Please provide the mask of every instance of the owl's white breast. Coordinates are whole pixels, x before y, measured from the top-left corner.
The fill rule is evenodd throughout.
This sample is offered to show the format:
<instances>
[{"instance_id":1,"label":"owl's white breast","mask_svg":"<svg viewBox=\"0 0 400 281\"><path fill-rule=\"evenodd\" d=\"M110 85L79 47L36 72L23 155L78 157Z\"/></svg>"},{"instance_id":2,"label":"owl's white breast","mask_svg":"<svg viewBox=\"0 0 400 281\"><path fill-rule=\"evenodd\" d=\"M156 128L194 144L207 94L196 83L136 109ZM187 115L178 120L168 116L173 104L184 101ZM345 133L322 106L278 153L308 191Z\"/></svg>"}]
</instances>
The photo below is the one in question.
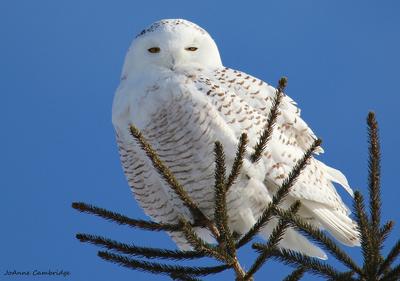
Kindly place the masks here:
<instances>
[{"instance_id":1,"label":"owl's white breast","mask_svg":"<svg viewBox=\"0 0 400 281\"><path fill-rule=\"evenodd\" d=\"M114 98L112 110L112 119L114 127L119 131L126 131L129 125L133 124L141 130L145 128L150 122L150 117L156 112L176 94L177 94L184 79L182 75L173 72L169 70L155 70L151 72L139 73L130 77L124 77L121 81Z\"/></svg>"}]
</instances>

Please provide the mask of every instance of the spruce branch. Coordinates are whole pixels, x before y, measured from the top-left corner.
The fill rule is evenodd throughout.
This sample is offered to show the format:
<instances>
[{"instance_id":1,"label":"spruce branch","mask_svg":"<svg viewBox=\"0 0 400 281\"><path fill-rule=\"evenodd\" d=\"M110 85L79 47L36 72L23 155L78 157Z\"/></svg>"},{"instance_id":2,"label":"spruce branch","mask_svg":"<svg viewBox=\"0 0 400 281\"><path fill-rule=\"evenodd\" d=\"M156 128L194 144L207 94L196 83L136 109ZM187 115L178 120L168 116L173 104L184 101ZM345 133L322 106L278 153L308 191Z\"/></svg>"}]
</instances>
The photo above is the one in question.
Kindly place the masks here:
<instances>
[{"instance_id":1,"label":"spruce branch","mask_svg":"<svg viewBox=\"0 0 400 281\"><path fill-rule=\"evenodd\" d=\"M369 140L369 183L370 205L371 224L374 235L378 239L380 233L379 232L381 203L380 188L380 157L381 157L379 140L378 131L378 125L373 112L369 112L367 120Z\"/></svg>"},{"instance_id":2,"label":"spruce branch","mask_svg":"<svg viewBox=\"0 0 400 281\"><path fill-rule=\"evenodd\" d=\"M94 206L86 203L80 202L75 202L71 204L73 208L81 212L86 213L93 214L107 220L115 222L121 225L127 225L131 227L138 228L145 230L156 231L181 231L182 226L178 224L171 224L157 223L150 221L132 219L128 217L115 212L109 211L105 209Z\"/></svg>"},{"instance_id":3,"label":"spruce branch","mask_svg":"<svg viewBox=\"0 0 400 281\"><path fill-rule=\"evenodd\" d=\"M246 274L244 280L249 280L261 267L271 255L271 252L277 248L279 243L282 239L284 235L286 230L290 226L290 221L284 219L280 219L276 227L272 231L265 248L258 257ZM300 203L301 202L297 201L289 208L288 212L293 213L297 213L300 207Z\"/></svg>"},{"instance_id":4,"label":"spruce branch","mask_svg":"<svg viewBox=\"0 0 400 281\"><path fill-rule=\"evenodd\" d=\"M292 187L299 176L301 172L306 166L314 151L319 147L321 143L321 139L316 139L310 148L307 150L302 159L300 159L284 181L276 193L273 197L272 201L265 209L262 214L257 221L252 227L239 241L236 245L236 248L239 248L248 243L254 236L258 234L260 230L271 218L274 212L275 206L278 206L289 192L291 187Z\"/></svg>"},{"instance_id":5,"label":"spruce branch","mask_svg":"<svg viewBox=\"0 0 400 281\"><path fill-rule=\"evenodd\" d=\"M395 260L399 257L400 253L400 241L399 239L390 251L387 256L382 263L379 269L379 274L381 274L388 270Z\"/></svg>"},{"instance_id":6,"label":"spruce branch","mask_svg":"<svg viewBox=\"0 0 400 281\"><path fill-rule=\"evenodd\" d=\"M376 275L379 265L381 257L382 240L380 234L381 203L380 188L380 148L378 132L378 125L373 112L369 112L367 120L369 140L369 178L370 212L370 230L371 248L370 246L371 254L370 261L371 263L369 267Z\"/></svg>"},{"instance_id":7,"label":"spruce branch","mask_svg":"<svg viewBox=\"0 0 400 281\"><path fill-rule=\"evenodd\" d=\"M400 280L400 264L399 264L390 271L385 274L381 280L382 281L396 281Z\"/></svg>"},{"instance_id":8,"label":"spruce branch","mask_svg":"<svg viewBox=\"0 0 400 281\"><path fill-rule=\"evenodd\" d=\"M139 247L133 244L128 245L123 243L100 236L94 235L78 233L75 237L82 242L90 243L96 245L125 254L134 256L138 256L150 259L157 258L173 260L177 260L196 259L204 257L204 255L198 252L194 251L183 251L163 249L154 248L146 247Z\"/></svg>"},{"instance_id":9,"label":"spruce branch","mask_svg":"<svg viewBox=\"0 0 400 281\"><path fill-rule=\"evenodd\" d=\"M287 77L283 77L279 80L278 85L274 99L272 103L271 109L268 115L266 124L265 128L261 134L259 139L257 143L254 148L254 153L249 157L254 164L260 160L269 140L271 137L273 132L273 128L276 122L276 120L279 114L279 106L284 95L283 92L287 84Z\"/></svg>"},{"instance_id":10,"label":"spruce branch","mask_svg":"<svg viewBox=\"0 0 400 281\"><path fill-rule=\"evenodd\" d=\"M243 160L245 156L247 143L248 143L248 138L247 134L243 133L239 139L238 146L235 158L232 167L231 172L227 180L226 185L226 193L234 183L239 175L241 169L243 165Z\"/></svg>"},{"instance_id":11,"label":"spruce branch","mask_svg":"<svg viewBox=\"0 0 400 281\"><path fill-rule=\"evenodd\" d=\"M181 281L201 281L200 279L193 277L189 275L180 274L176 273L171 273L170 275L171 279Z\"/></svg>"},{"instance_id":12,"label":"spruce branch","mask_svg":"<svg viewBox=\"0 0 400 281\"><path fill-rule=\"evenodd\" d=\"M99 251L98 254L99 257L107 261L119 264L126 267L144 271L150 272L154 274L163 274L168 275L172 274L177 275L195 275L202 276L219 273L229 268L229 266L225 265L216 266L212 267L197 267L181 266L142 261L126 257L127 256L117 255L107 251Z\"/></svg>"},{"instance_id":13,"label":"spruce branch","mask_svg":"<svg viewBox=\"0 0 400 281\"><path fill-rule=\"evenodd\" d=\"M392 230L394 226L394 221L387 221L380 229L380 235L382 240L384 240L381 242L384 242Z\"/></svg>"},{"instance_id":14,"label":"spruce branch","mask_svg":"<svg viewBox=\"0 0 400 281\"><path fill-rule=\"evenodd\" d=\"M271 252L271 258L272 258L285 264L299 267L301 266L311 273L317 275L330 279L337 280L355 280L351 277L352 273L343 273L338 271L331 266L314 258L312 258L297 252L284 249L279 249ZM267 247L264 245L259 243L255 243L252 248L261 253Z\"/></svg>"},{"instance_id":15,"label":"spruce branch","mask_svg":"<svg viewBox=\"0 0 400 281\"><path fill-rule=\"evenodd\" d=\"M199 237L198 236L190 224L190 223L185 220L181 218L180 223L183 227L182 226L182 231L187 241L194 249L196 251L210 257L213 257L223 262L225 262L227 259L226 253L213 245L209 244L204 241Z\"/></svg>"},{"instance_id":16,"label":"spruce branch","mask_svg":"<svg viewBox=\"0 0 400 281\"><path fill-rule=\"evenodd\" d=\"M300 280L303 276L306 270L301 266L300 266L289 275L282 280L285 281L296 281Z\"/></svg>"},{"instance_id":17,"label":"spruce branch","mask_svg":"<svg viewBox=\"0 0 400 281\"><path fill-rule=\"evenodd\" d=\"M215 148L214 148L216 168L215 169L215 222L220 234L220 240L227 249L228 254L232 257L235 257L236 255L235 243L230 230L228 223L228 217L226 205L226 194L225 175L226 171L225 162L225 157L222 145L220 142L215 142Z\"/></svg>"},{"instance_id":18,"label":"spruce branch","mask_svg":"<svg viewBox=\"0 0 400 281\"><path fill-rule=\"evenodd\" d=\"M354 204L355 216L360 236L361 250L363 254L364 262L364 270L366 271L366 275L373 275L375 270L371 264L373 264L372 258L373 252L372 248L373 246L369 222L365 209L364 201L363 197L360 192L356 191L354 193Z\"/></svg>"}]
</instances>

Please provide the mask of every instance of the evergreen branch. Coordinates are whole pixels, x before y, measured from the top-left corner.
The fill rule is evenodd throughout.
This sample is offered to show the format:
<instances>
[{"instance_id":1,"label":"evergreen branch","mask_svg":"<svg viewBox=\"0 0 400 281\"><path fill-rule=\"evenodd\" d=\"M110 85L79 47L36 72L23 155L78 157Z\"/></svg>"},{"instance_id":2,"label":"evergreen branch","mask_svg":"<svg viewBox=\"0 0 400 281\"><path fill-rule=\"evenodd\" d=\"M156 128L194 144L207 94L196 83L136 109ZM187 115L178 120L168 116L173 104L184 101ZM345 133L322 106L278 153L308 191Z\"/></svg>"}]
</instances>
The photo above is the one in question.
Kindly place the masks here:
<instances>
[{"instance_id":1,"label":"evergreen branch","mask_svg":"<svg viewBox=\"0 0 400 281\"><path fill-rule=\"evenodd\" d=\"M197 275L202 276L219 273L229 268L229 266L225 265L216 266L212 267L195 267L181 266L165 264L143 261L138 260L129 258L121 255L117 255L106 251L99 251L98 256L103 259L110 262L116 263L123 266L134 269L150 272L154 274L164 274L168 275L172 274L177 275Z\"/></svg>"},{"instance_id":2,"label":"evergreen branch","mask_svg":"<svg viewBox=\"0 0 400 281\"><path fill-rule=\"evenodd\" d=\"M394 246L390 251L387 256L382 263L379 269L379 272L377 273L381 274L388 270L392 264L400 254L400 240L398 240Z\"/></svg>"},{"instance_id":3,"label":"evergreen branch","mask_svg":"<svg viewBox=\"0 0 400 281\"><path fill-rule=\"evenodd\" d=\"M398 281L400 278L400 264L393 268L392 270L385 274L381 280L382 281Z\"/></svg>"},{"instance_id":4,"label":"evergreen branch","mask_svg":"<svg viewBox=\"0 0 400 281\"><path fill-rule=\"evenodd\" d=\"M211 257L213 257L221 261L226 262L227 258L225 252L224 252L212 245L207 243L200 238L195 232L193 228L190 224L190 223L183 219L182 220L181 218L180 223L183 227L182 226L182 231L187 241L195 250L204 255Z\"/></svg>"},{"instance_id":5,"label":"evergreen branch","mask_svg":"<svg viewBox=\"0 0 400 281\"><path fill-rule=\"evenodd\" d=\"M289 275L285 278L284 277L283 281L296 281L300 280L303 276L306 270L302 267L300 266Z\"/></svg>"},{"instance_id":6,"label":"evergreen branch","mask_svg":"<svg viewBox=\"0 0 400 281\"><path fill-rule=\"evenodd\" d=\"M226 205L226 197L225 174L226 170L225 165L225 157L222 145L220 142L215 142L215 147L214 149L216 166L215 173L215 222L220 234L220 240L227 248L228 253L231 257L235 257L236 253L235 244L233 239L231 233L228 223L228 217Z\"/></svg>"},{"instance_id":7,"label":"evergreen branch","mask_svg":"<svg viewBox=\"0 0 400 281\"><path fill-rule=\"evenodd\" d=\"M276 212L279 217L284 218L292 223L295 228L301 233L312 240L332 254L337 260L341 262L352 270L356 272L361 275L363 275L362 269L353 261L351 257L338 247L337 243L327 236L324 232L298 217L299 216L294 215L289 212L276 209Z\"/></svg>"},{"instance_id":8,"label":"evergreen branch","mask_svg":"<svg viewBox=\"0 0 400 281\"><path fill-rule=\"evenodd\" d=\"M243 160L245 155L246 150L246 146L248 142L248 138L247 134L243 133L240 138L239 141L237 150L235 158L233 163L231 172L226 183L226 191L228 191L231 186L232 186L239 175L243 164Z\"/></svg>"},{"instance_id":9,"label":"evergreen branch","mask_svg":"<svg viewBox=\"0 0 400 281\"><path fill-rule=\"evenodd\" d=\"M188 195L181 184L178 181L171 170L162 162L157 153L152 147L145 139L139 129L132 125L130 125L130 130L131 134L137 141L140 145L143 150L151 161L154 167L163 178L168 184L171 188L178 196L184 204L190 211L195 221L203 221L209 223L209 221L192 199Z\"/></svg>"},{"instance_id":10,"label":"evergreen branch","mask_svg":"<svg viewBox=\"0 0 400 281\"><path fill-rule=\"evenodd\" d=\"M294 168L291 171L288 176L283 182L281 186L273 197L272 202L268 204L268 205L256 222L252 227L239 241L236 245L236 248L239 248L248 243L255 235L259 233L260 229L269 221L274 211L275 206L278 206L285 197L289 192L291 187L292 187L302 171L306 166L314 151L319 147L321 143L321 139L316 139L313 143L311 147L307 150L302 159L298 161Z\"/></svg>"},{"instance_id":11,"label":"evergreen branch","mask_svg":"<svg viewBox=\"0 0 400 281\"><path fill-rule=\"evenodd\" d=\"M114 250L125 254L143 257L148 259L159 258L172 260L195 259L204 257L204 255L198 252L194 251L183 251L163 249L144 247L139 247L132 244L130 245L122 243L106 238L99 236L87 234L77 234L76 237L78 239L82 242L86 242L107 248L109 250Z\"/></svg>"},{"instance_id":12,"label":"evergreen branch","mask_svg":"<svg viewBox=\"0 0 400 281\"><path fill-rule=\"evenodd\" d=\"M189 275L178 274L176 273L171 273L170 275L171 279L181 281L201 281L200 279L193 277Z\"/></svg>"},{"instance_id":13,"label":"evergreen branch","mask_svg":"<svg viewBox=\"0 0 400 281\"><path fill-rule=\"evenodd\" d=\"M267 143L272 136L273 128L276 122L279 112L279 106L283 97L283 91L287 84L287 78L283 77L279 81L279 85L276 91L275 97L272 103L271 109L268 115L267 122L265 128L262 133L254 149L254 153L250 157L251 161L254 163L258 162L261 158L262 154L266 147Z\"/></svg>"},{"instance_id":14,"label":"evergreen branch","mask_svg":"<svg viewBox=\"0 0 400 281\"><path fill-rule=\"evenodd\" d=\"M372 263L371 260L373 253L372 248L371 236L368 217L365 211L364 199L360 192L356 191L354 193L354 202L355 216L359 231L360 235L361 249L363 254L364 260L364 266L365 274L371 276L376 269L370 267Z\"/></svg>"},{"instance_id":15,"label":"evergreen branch","mask_svg":"<svg viewBox=\"0 0 400 281\"><path fill-rule=\"evenodd\" d=\"M322 262L317 259L309 257L300 253L284 249L272 251L271 256L272 258L285 264L299 267L300 266L309 272L313 274L321 276L329 279L338 280L353 280L351 276L353 273L343 273L339 272L331 266L327 264ZM259 243L255 243L252 247L258 251L256 252L261 252L267 247L264 245Z\"/></svg>"},{"instance_id":16,"label":"evergreen branch","mask_svg":"<svg viewBox=\"0 0 400 281\"><path fill-rule=\"evenodd\" d=\"M289 221L285 219L280 219L276 227L272 231L265 248L258 257L246 274L244 280L249 280L261 267L271 255L271 252L277 248L279 243L282 239L286 230L289 226ZM292 213L297 213L300 207L300 202L296 201L290 208L288 212Z\"/></svg>"},{"instance_id":17,"label":"evergreen branch","mask_svg":"<svg viewBox=\"0 0 400 281\"><path fill-rule=\"evenodd\" d=\"M244 280L249 280L261 267L271 255L272 251L276 248L279 241L283 238L284 232L290 224L286 221L280 220L278 224L273 230L271 234L270 238L268 242L263 250L259 255L256 260L246 274Z\"/></svg>"},{"instance_id":18,"label":"evergreen branch","mask_svg":"<svg viewBox=\"0 0 400 281\"><path fill-rule=\"evenodd\" d=\"M389 221L383 225L380 229L380 236L383 241L381 242L385 241L390 233L394 226L394 221Z\"/></svg>"},{"instance_id":19,"label":"evergreen branch","mask_svg":"<svg viewBox=\"0 0 400 281\"><path fill-rule=\"evenodd\" d=\"M372 229L374 233L374 237L379 241L379 232L381 203L380 190L380 148L378 132L378 125L373 112L369 112L367 120L369 140L369 185L370 203L371 223Z\"/></svg>"},{"instance_id":20,"label":"evergreen branch","mask_svg":"<svg viewBox=\"0 0 400 281\"><path fill-rule=\"evenodd\" d=\"M226 242L226 231L225 226L227 226L226 200L225 179L226 168L225 165L225 157L222 145L221 143L217 141L214 148L215 160L215 187L214 185L215 193L215 211L214 213L216 226L220 233L220 237L223 242Z\"/></svg>"},{"instance_id":21,"label":"evergreen branch","mask_svg":"<svg viewBox=\"0 0 400 281\"><path fill-rule=\"evenodd\" d=\"M381 204L380 187L380 149L378 131L378 125L373 112L369 112L367 120L369 140L369 159L368 163L369 173L369 178L370 212L370 216L371 220L370 225L370 231L371 235L370 239L371 243L370 248L371 252L370 265L371 272L377 273L377 269L381 260L381 250L383 241L380 235Z\"/></svg>"},{"instance_id":22,"label":"evergreen branch","mask_svg":"<svg viewBox=\"0 0 400 281\"><path fill-rule=\"evenodd\" d=\"M230 267L234 269L238 280L242 280L245 273L241 267L238 261L236 256L230 256L224 248L221 248L221 244L218 248L206 243L200 238L196 234L190 224L184 220L181 220L181 224L183 225L183 232L187 241L190 243L195 250L208 256L213 257L225 263Z\"/></svg>"},{"instance_id":23,"label":"evergreen branch","mask_svg":"<svg viewBox=\"0 0 400 281\"><path fill-rule=\"evenodd\" d=\"M81 212L86 213L93 214L107 220L115 222L121 225L127 225L132 227L139 228L144 230L157 231L180 231L182 228L182 226L177 224L171 224L157 223L149 221L140 220L132 219L118 213L109 211L105 209L81 202L75 202L71 204L73 208Z\"/></svg>"}]
</instances>

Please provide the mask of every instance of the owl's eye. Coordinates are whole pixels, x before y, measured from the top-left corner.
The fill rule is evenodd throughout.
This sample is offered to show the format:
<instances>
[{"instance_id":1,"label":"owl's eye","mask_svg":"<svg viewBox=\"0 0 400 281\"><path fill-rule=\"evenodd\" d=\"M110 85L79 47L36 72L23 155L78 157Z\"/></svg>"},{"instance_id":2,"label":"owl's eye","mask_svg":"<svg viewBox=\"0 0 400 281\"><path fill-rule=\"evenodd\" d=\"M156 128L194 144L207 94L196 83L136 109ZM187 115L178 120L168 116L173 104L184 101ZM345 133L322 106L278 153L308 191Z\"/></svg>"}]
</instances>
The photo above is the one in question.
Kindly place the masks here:
<instances>
[{"instance_id":1,"label":"owl's eye","mask_svg":"<svg viewBox=\"0 0 400 281\"><path fill-rule=\"evenodd\" d=\"M188 47L186 48L185 49L185 50L190 51L195 51L199 48L195 47Z\"/></svg>"},{"instance_id":2,"label":"owl's eye","mask_svg":"<svg viewBox=\"0 0 400 281\"><path fill-rule=\"evenodd\" d=\"M153 53L159 53L160 52L160 48L158 47L151 47L153 48L149 48L148 51L148 52Z\"/></svg>"}]
</instances>

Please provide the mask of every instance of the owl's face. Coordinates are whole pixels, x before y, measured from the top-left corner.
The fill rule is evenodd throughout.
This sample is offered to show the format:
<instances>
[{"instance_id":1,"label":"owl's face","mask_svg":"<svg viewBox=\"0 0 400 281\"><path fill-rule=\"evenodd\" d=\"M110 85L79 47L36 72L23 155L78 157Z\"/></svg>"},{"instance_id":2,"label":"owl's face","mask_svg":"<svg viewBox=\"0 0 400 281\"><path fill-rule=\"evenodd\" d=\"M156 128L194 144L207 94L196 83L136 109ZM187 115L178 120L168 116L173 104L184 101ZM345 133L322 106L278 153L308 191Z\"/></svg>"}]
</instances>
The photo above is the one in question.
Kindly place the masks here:
<instances>
[{"instance_id":1,"label":"owl's face","mask_svg":"<svg viewBox=\"0 0 400 281\"><path fill-rule=\"evenodd\" d=\"M128 76L138 72L157 69L172 71L190 67L207 68L214 68L222 65L218 49L214 41L209 34L195 24L185 20L162 20L153 24L148 28L141 32L134 40L126 57L124 66L123 75Z\"/></svg>"}]
</instances>

